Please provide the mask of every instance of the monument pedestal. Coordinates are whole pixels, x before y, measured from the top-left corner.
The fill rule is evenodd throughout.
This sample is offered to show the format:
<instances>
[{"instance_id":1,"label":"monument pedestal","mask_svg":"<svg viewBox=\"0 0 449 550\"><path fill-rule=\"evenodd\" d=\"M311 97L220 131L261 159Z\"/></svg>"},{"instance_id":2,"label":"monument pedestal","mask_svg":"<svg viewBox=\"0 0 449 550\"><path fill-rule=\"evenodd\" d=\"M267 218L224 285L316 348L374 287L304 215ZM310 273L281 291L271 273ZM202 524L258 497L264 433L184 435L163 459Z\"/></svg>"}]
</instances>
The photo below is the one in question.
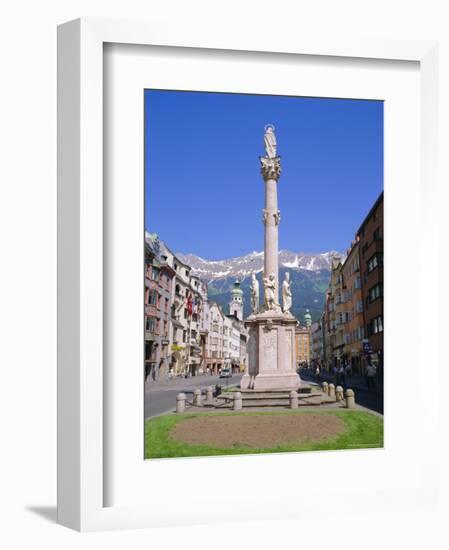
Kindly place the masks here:
<instances>
[{"instance_id":1,"label":"monument pedestal","mask_svg":"<svg viewBox=\"0 0 449 550\"><path fill-rule=\"evenodd\" d=\"M284 313L280 310L267 310L250 315L245 323L249 330L248 347L248 370L242 378L240 385L242 389L267 390L298 390L301 382L296 370L295 328L297 323L296 319L289 313Z\"/></svg>"}]
</instances>

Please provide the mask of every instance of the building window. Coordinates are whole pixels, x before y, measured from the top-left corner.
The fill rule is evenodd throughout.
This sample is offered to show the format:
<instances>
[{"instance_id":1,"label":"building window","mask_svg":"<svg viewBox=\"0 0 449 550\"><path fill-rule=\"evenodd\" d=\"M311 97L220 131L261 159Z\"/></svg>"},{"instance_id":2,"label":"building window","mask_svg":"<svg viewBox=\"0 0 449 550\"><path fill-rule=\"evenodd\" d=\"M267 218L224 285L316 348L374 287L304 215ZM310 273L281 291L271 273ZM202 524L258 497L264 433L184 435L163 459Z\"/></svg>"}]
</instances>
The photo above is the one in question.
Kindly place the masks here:
<instances>
[{"instance_id":1,"label":"building window","mask_svg":"<svg viewBox=\"0 0 449 550\"><path fill-rule=\"evenodd\" d=\"M372 334L375 334L383 332L383 321L382 316L378 316L372 320L371 325L372 330Z\"/></svg>"},{"instance_id":2,"label":"building window","mask_svg":"<svg viewBox=\"0 0 449 550\"><path fill-rule=\"evenodd\" d=\"M157 306L158 300L158 294L156 290L151 290L149 294L149 298L148 303L150 305Z\"/></svg>"},{"instance_id":3,"label":"building window","mask_svg":"<svg viewBox=\"0 0 449 550\"><path fill-rule=\"evenodd\" d=\"M377 299L383 296L383 285L379 283L370 289L369 294L369 299L370 303L374 302Z\"/></svg>"},{"instance_id":4,"label":"building window","mask_svg":"<svg viewBox=\"0 0 449 550\"><path fill-rule=\"evenodd\" d=\"M155 317L149 316L147 316L145 322L145 327L146 331L156 332L157 320Z\"/></svg>"},{"instance_id":5,"label":"building window","mask_svg":"<svg viewBox=\"0 0 449 550\"><path fill-rule=\"evenodd\" d=\"M375 269L378 265L378 262L377 255L374 255L373 257L369 259L367 264L368 272L370 272Z\"/></svg>"},{"instance_id":6,"label":"building window","mask_svg":"<svg viewBox=\"0 0 449 550\"><path fill-rule=\"evenodd\" d=\"M153 266L152 268L151 275L151 279L155 281L158 281L160 277L160 270L157 268Z\"/></svg>"},{"instance_id":7,"label":"building window","mask_svg":"<svg viewBox=\"0 0 449 550\"><path fill-rule=\"evenodd\" d=\"M383 266L383 256L380 254L375 254L368 260L367 265L368 272L372 271L379 266Z\"/></svg>"}]
</instances>

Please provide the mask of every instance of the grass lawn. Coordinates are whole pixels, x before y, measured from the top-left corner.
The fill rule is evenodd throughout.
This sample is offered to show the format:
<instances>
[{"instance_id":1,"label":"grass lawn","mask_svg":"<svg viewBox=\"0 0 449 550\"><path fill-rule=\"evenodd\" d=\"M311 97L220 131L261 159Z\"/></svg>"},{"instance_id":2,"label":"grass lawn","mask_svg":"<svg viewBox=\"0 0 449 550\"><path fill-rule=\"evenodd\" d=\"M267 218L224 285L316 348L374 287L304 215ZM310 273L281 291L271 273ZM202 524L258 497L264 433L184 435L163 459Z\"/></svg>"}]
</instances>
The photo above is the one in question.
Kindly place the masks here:
<instances>
[{"instance_id":1,"label":"grass lawn","mask_svg":"<svg viewBox=\"0 0 449 550\"><path fill-rule=\"evenodd\" d=\"M211 416L219 416L268 415L304 415L311 414L311 411L294 410L294 411L265 412L225 413L195 413L178 415L171 414L145 420L145 458L164 458L227 455L323 450L333 450L383 447L383 419L379 416L362 411L313 411L313 414L334 415L342 419L345 425L345 431L334 437L317 442L304 441L282 445L272 448L253 448L236 444L229 448L219 448L207 445L193 445L174 440L170 435L171 430L179 423L191 418Z\"/></svg>"}]
</instances>

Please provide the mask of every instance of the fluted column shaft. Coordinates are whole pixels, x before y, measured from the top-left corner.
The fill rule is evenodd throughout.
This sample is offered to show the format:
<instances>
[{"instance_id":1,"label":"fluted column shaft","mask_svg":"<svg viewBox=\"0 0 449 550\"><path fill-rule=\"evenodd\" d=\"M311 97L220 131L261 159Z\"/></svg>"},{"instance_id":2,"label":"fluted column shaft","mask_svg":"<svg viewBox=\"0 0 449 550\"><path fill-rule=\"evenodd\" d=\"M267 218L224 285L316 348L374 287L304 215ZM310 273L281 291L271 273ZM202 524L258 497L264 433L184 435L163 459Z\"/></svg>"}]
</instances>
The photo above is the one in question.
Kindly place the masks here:
<instances>
[{"instance_id":1,"label":"fluted column shaft","mask_svg":"<svg viewBox=\"0 0 449 550\"><path fill-rule=\"evenodd\" d=\"M273 273L276 283L276 303L279 303L278 261L278 224L276 223L275 216L278 212L277 191L277 181L274 179L269 179L265 181L265 209L266 215L264 235L264 276L267 277Z\"/></svg>"},{"instance_id":2,"label":"fluted column shaft","mask_svg":"<svg viewBox=\"0 0 449 550\"><path fill-rule=\"evenodd\" d=\"M280 157L272 158L264 157L260 157L261 165L261 171L265 184L265 207L263 212L264 230L264 277L268 277L273 273L276 283L276 290L275 295L276 301L279 305L279 284L278 261L278 237L280 217L280 213L278 208L277 191L277 186L281 171Z\"/></svg>"}]
</instances>

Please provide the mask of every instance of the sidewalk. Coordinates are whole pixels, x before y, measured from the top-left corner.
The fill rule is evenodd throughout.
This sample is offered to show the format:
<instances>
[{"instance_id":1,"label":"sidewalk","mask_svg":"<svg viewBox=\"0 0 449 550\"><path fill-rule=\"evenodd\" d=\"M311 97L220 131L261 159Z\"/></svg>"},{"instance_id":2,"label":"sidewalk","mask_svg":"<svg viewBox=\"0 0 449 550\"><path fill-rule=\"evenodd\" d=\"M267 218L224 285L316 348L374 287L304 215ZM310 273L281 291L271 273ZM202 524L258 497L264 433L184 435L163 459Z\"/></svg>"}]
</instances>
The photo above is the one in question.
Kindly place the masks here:
<instances>
[{"instance_id":1,"label":"sidewalk","mask_svg":"<svg viewBox=\"0 0 449 550\"><path fill-rule=\"evenodd\" d=\"M379 381L376 376L375 378L376 386L376 390L367 389L366 381L365 377L361 376L346 376L346 387L348 388L366 391L372 393L383 394L383 381ZM316 376L310 372L301 372L300 375L305 380L309 380L317 383L321 383L325 381L329 383L335 383L335 377L332 373L325 371L321 371L320 374L319 381Z\"/></svg>"}]
</instances>

